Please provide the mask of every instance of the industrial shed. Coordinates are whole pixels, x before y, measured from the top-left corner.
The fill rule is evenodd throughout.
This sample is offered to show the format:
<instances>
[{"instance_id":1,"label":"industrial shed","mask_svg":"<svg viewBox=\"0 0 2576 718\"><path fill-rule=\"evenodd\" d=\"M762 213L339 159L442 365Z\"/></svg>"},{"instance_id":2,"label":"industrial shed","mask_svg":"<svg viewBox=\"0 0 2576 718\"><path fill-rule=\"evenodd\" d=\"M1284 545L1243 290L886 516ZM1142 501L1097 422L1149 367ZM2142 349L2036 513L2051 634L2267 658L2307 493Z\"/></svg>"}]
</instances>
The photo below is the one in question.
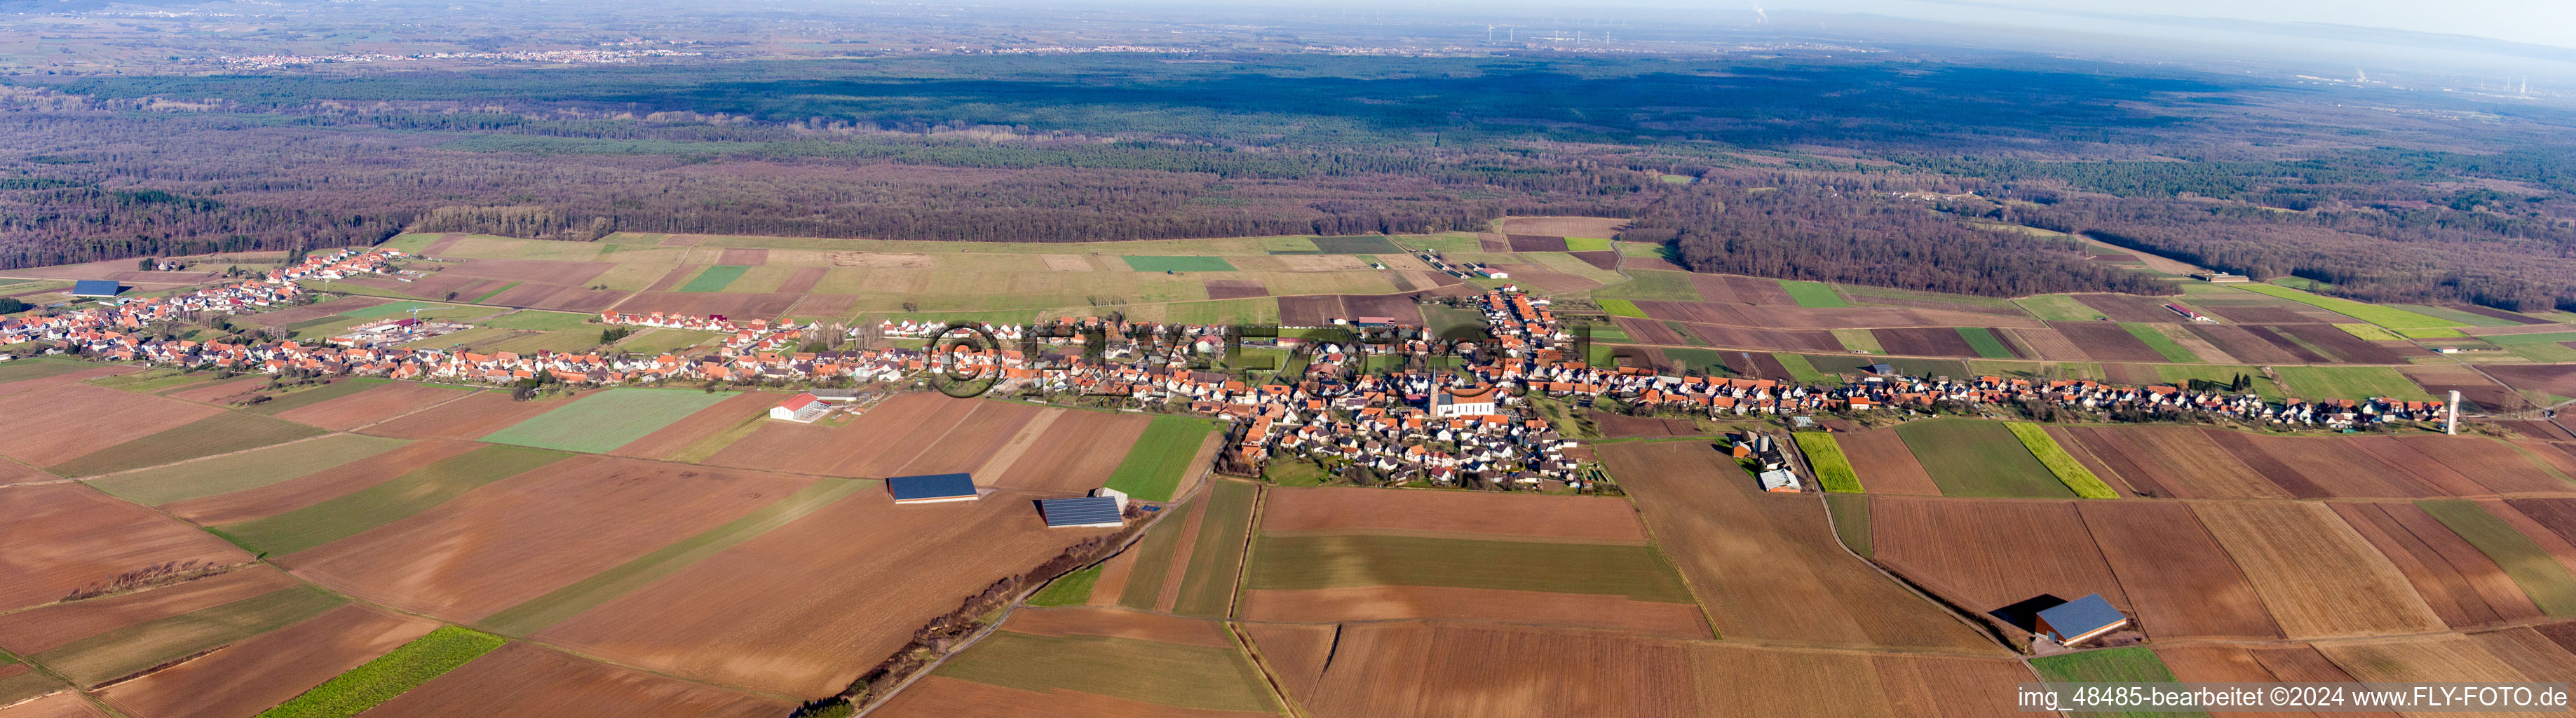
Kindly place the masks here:
<instances>
[{"instance_id":1,"label":"industrial shed","mask_svg":"<svg viewBox=\"0 0 2576 718\"><path fill-rule=\"evenodd\" d=\"M891 477L885 481L895 503L903 504L969 501L977 498L977 490L969 473L947 473L943 474Z\"/></svg>"},{"instance_id":2,"label":"industrial shed","mask_svg":"<svg viewBox=\"0 0 2576 718\"><path fill-rule=\"evenodd\" d=\"M2072 645L2127 626L2130 620L2097 592L2039 612L2037 619L2038 632L2063 645Z\"/></svg>"},{"instance_id":3,"label":"industrial shed","mask_svg":"<svg viewBox=\"0 0 2576 718\"><path fill-rule=\"evenodd\" d=\"M78 280L70 292L71 296L93 298L114 297L121 293L123 288L119 282L111 280Z\"/></svg>"},{"instance_id":4,"label":"industrial shed","mask_svg":"<svg viewBox=\"0 0 2576 718\"><path fill-rule=\"evenodd\" d=\"M1118 527L1123 525L1124 494L1105 488L1095 490L1095 495L1083 497L1039 500L1039 507L1048 527Z\"/></svg>"}]
</instances>

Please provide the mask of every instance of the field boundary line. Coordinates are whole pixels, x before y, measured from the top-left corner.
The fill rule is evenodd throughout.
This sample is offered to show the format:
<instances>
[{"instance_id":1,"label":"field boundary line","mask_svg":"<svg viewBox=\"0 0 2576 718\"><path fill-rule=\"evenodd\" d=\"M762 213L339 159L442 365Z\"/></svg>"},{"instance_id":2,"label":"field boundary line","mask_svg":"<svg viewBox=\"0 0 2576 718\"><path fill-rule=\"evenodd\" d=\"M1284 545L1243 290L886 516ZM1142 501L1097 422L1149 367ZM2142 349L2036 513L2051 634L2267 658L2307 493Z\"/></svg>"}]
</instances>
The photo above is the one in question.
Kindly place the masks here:
<instances>
[{"instance_id":1,"label":"field boundary line","mask_svg":"<svg viewBox=\"0 0 2576 718\"><path fill-rule=\"evenodd\" d=\"M1289 718L1305 718L1305 713L1299 709L1257 648L1257 644L1247 635L1241 632L1237 624L1226 620L1223 625L1229 636L1238 644L1238 648L1245 654L1257 671L1261 673L1266 684Z\"/></svg>"},{"instance_id":2,"label":"field boundary line","mask_svg":"<svg viewBox=\"0 0 2576 718\"><path fill-rule=\"evenodd\" d=\"M1964 615L1964 609L1951 603L1948 599L1935 595L1931 591L1896 573L1868 557L1860 555L1844 542L1840 531L1828 530L1836 546L1855 560L1860 561L1887 579L1971 628L1973 632L1986 637L2009 652L2023 657L2026 662L2028 656L2016 648L1991 626ZM1813 492L1829 528L1833 525L1833 509L1825 491Z\"/></svg>"}]
</instances>

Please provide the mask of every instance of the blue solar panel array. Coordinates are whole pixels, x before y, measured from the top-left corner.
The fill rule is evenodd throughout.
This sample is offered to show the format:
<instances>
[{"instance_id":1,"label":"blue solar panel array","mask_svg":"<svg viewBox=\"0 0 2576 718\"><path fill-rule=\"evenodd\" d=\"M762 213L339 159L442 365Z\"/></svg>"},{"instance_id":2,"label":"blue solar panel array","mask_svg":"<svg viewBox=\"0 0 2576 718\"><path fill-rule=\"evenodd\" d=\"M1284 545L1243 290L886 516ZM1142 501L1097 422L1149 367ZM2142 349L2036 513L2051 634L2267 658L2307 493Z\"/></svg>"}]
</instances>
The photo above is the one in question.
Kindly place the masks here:
<instances>
[{"instance_id":1,"label":"blue solar panel array","mask_svg":"<svg viewBox=\"0 0 2576 718\"><path fill-rule=\"evenodd\" d=\"M2056 634L2053 639L2062 641L2069 637L2082 635L2124 620L2125 616L2098 594L2090 594L2081 598L2042 611L2037 615Z\"/></svg>"},{"instance_id":2,"label":"blue solar panel array","mask_svg":"<svg viewBox=\"0 0 2576 718\"><path fill-rule=\"evenodd\" d=\"M122 286L118 281L104 280L77 280L71 293L75 296L113 296L121 292Z\"/></svg>"},{"instance_id":3,"label":"blue solar panel array","mask_svg":"<svg viewBox=\"0 0 2576 718\"><path fill-rule=\"evenodd\" d=\"M893 477L886 480L892 497L898 501L937 498L949 498L975 495L976 489L969 473L950 473L942 474Z\"/></svg>"},{"instance_id":4,"label":"blue solar panel array","mask_svg":"<svg viewBox=\"0 0 2576 718\"><path fill-rule=\"evenodd\" d=\"M1049 526L1070 526L1116 522L1121 519L1116 497L1106 496L1057 499L1045 499L1040 501L1041 512Z\"/></svg>"}]
</instances>

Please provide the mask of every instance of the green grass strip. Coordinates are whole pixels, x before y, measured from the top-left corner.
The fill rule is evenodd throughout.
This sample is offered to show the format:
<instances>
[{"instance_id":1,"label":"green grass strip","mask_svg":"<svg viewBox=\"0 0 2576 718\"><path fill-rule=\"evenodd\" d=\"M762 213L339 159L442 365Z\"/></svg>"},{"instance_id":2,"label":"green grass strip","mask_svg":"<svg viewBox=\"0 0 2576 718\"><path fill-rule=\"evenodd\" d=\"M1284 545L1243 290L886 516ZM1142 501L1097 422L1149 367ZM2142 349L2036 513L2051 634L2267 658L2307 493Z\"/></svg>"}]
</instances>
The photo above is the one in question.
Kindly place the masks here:
<instances>
[{"instance_id":1,"label":"green grass strip","mask_svg":"<svg viewBox=\"0 0 2576 718\"><path fill-rule=\"evenodd\" d=\"M1813 308L1825 308L1848 307L1852 305L1836 293L1832 286L1821 282L1790 280L1779 280L1782 287L1799 306Z\"/></svg>"},{"instance_id":2,"label":"green grass strip","mask_svg":"<svg viewBox=\"0 0 2576 718\"><path fill-rule=\"evenodd\" d=\"M146 670L174 658L182 657L297 623L341 605L346 599L310 585L289 588L230 603L110 630L32 655L35 661L86 687Z\"/></svg>"},{"instance_id":3,"label":"green grass strip","mask_svg":"<svg viewBox=\"0 0 2576 718\"><path fill-rule=\"evenodd\" d=\"M1211 617L1226 617L1230 610L1243 558L1259 488L1256 484L1233 480L1219 480L1211 487L1207 511L1191 553L1174 611L1181 614Z\"/></svg>"},{"instance_id":4,"label":"green grass strip","mask_svg":"<svg viewBox=\"0 0 2576 718\"><path fill-rule=\"evenodd\" d=\"M474 300L474 303L484 303L522 284L524 282L513 282L483 295Z\"/></svg>"},{"instance_id":5,"label":"green grass strip","mask_svg":"<svg viewBox=\"0 0 2576 718\"><path fill-rule=\"evenodd\" d=\"M1840 378L1826 375L1816 369L1810 361L1802 355L1783 353L1773 353L1772 355L1792 376L1795 381L1807 384L1840 384Z\"/></svg>"},{"instance_id":6,"label":"green grass strip","mask_svg":"<svg viewBox=\"0 0 2576 718\"><path fill-rule=\"evenodd\" d=\"M576 399L561 407L485 435L482 441L588 453L606 453L642 438L692 414L732 398L736 393L661 389L621 388Z\"/></svg>"},{"instance_id":7,"label":"green grass strip","mask_svg":"<svg viewBox=\"0 0 2576 718\"><path fill-rule=\"evenodd\" d=\"M1827 492L1860 493L1864 491L1861 481L1837 442L1831 434L1823 432L1798 432L1791 435L1815 472L1819 481Z\"/></svg>"},{"instance_id":8,"label":"green grass strip","mask_svg":"<svg viewBox=\"0 0 2576 718\"><path fill-rule=\"evenodd\" d=\"M276 396L269 400L241 409L249 414L272 415L352 395L387 384L383 380L370 380L355 378L347 378L325 385L299 389Z\"/></svg>"},{"instance_id":9,"label":"green grass strip","mask_svg":"<svg viewBox=\"0 0 2576 718\"><path fill-rule=\"evenodd\" d=\"M323 429L263 416L243 414L218 414L88 454L47 469L61 476L82 477L174 462L272 445L323 434Z\"/></svg>"},{"instance_id":10,"label":"green grass strip","mask_svg":"<svg viewBox=\"0 0 2576 718\"><path fill-rule=\"evenodd\" d=\"M1647 314L1632 301L1625 299L1598 299L1597 303L1605 312L1613 316L1640 318L1648 318Z\"/></svg>"},{"instance_id":11,"label":"green grass strip","mask_svg":"<svg viewBox=\"0 0 2576 718\"><path fill-rule=\"evenodd\" d=\"M1059 578L1031 596L1026 602L1029 606L1051 607L1055 606L1080 605L1087 603L1099 580L1103 567L1095 565L1074 572Z\"/></svg>"},{"instance_id":12,"label":"green grass strip","mask_svg":"<svg viewBox=\"0 0 2576 718\"><path fill-rule=\"evenodd\" d=\"M157 505L255 488L375 456L412 443L408 440L339 433L293 444L270 447L214 458L139 471L88 481L91 485L117 497L145 505Z\"/></svg>"},{"instance_id":13,"label":"green grass strip","mask_svg":"<svg viewBox=\"0 0 2576 718\"><path fill-rule=\"evenodd\" d=\"M379 484L293 511L214 527L211 531L248 549L280 556L315 547L424 511L486 484L546 466L571 457L568 453L523 447L495 445L444 459Z\"/></svg>"},{"instance_id":14,"label":"green grass strip","mask_svg":"<svg viewBox=\"0 0 2576 718\"><path fill-rule=\"evenodd\" d=\"M1194 418L1174 416L1156 416L1106 482L1106 487L1123 492L1136 499L1161 502L1170 500L1206 437L1213 429L1210 422Z\"/></svg>"},{"instance_id":15,"label":"green grass strip","mask_svg":"<svg viewBox=\"0 0 2576 718\"><path fill-rule=\"evenodd\" d=\"M2179 680L2150 648L2143 646L2126 647L2070 653L2031 659L2029 663L2042 680L2048 682L2104 682L2127 683L2142 682L2165 683ZM2086 715L2149 718L2174 718L2178 716L2209 716L2201 712L2093 712Z\"/></svg>"},{"instance_id":16,"label":"green grass strip","mask_svg":"<svg viewBox=\"0 0 2576 718\"><path fill-rule=\"evenodd\" d=\"M1247 589L1291 590L1395 585L1431 586L1627 596L1636 601L1687 603L1693 600L1669 562L1651 546L1488 540L1388 535L1311 535L1283 536L1266 534L1258 538L1253 569L1247 574Z\"/></svg>"},{"instance_id":17,"label":"green grass strip","mask_svg":"<svg viewBox=\"0 0 2576 718\"><path fill-rule=\"evenodd\" d=\"M2030 452L2060 480L2079 497L2093 499L2118 499L2117 493L2073 457L2039 425L2013 422L2006 425Z\"/></svg>"},{"instance_id":18,"label":"green grass strip","mask_svg":"<svg viewBox=\"0 0 2576 718\"><path fill-rule=\"evenodd\" d=\"M505 638L453 626L442 626L426 635L333 678L273 708L258 714L258 718L349 718L404 693L505 645Z\"/></svg>"},{"instance_id":19,"label":"green grass strip","mask_svg":"<svg viewBox=\"0 0 2576 718\"><path fill-rule=\"evenodd\" d=\"M1835 532L1842 542L1854 552L1864 557L1871 557L1874 552L1872 530L1868 496L1857 494L1829 494L1825 495Z\"/></svg>"},{"instance_id":20,"label":"green grass strip","mask_svg":"<svg viewBox=\"0 0 2576 718\"><path fill-rule=\"evenodd\" d=\"M2358 338L2369 341L2390 341L2403 340L2401 336L2387 329L2370 324L2350 323L2341 323L2331 325L2346 332ZM2454 332L2456 336L2457 330L2444 330Z\"/></svg>"},{"instance_id":21,"label":"green grass strip","mask_svg":"<svg viewBox=\"0 0 2576 718\"><path fill-rule=\"evenodd\" d=\"M2012 359L2017 357L1990 329L1982 327L1960 327L1955 329L1981 357L1995 359Z\"/></svg>"},{"instance_id":22,"label":"green grass strip","mask_svg":"<svg viewBox=\"0 0 2576 718\"><path fill-rule=\"evenodd\" d=\"M1119 604L1125 607L1148 611L1157 610L1157 604L1182 535L1192 514L1204 510L1206 502L1197 502L1158 521L1144 538L1132 549L1138 552L1135 562L1121 593Z\"/></svg>"},{"instance_id":23,"label":"green grass strip","mask_svg":"<svg viewBox=\"0 0 2576 718\"><path fill-rule=\"evenodd\" d=\"M2398 309L2338 298L2322 296L2271 284L2249 283L2230 286L2245 290L2300 302L2321 308L2391 329L2452 327L2465 326L2467 323L2434 317Z\"/></svg>"},{"instance_id":24,"label":"green grass strip","mask_svg":"<svg viewBox=\"0 0 2576 718\"><path fill-rule=\"evenodd\" d=\"M709 293L720 292L746 273L749 267L742 265L717 265L709 267L677 290L683 293Z\"/></svg>"},{"instance_id":25,"label":"green grass strip","mask_svg":"<svg viewBox=\"0 0 2576 718\"><path fill-rule=\"evenodd\" d=\"M2136 322L2123 322L2118 324L2130 334L2157 352L2170 362L2191 364L2205 363L2200 357L2183 347L2161 331L2155 325Z\"/></svg>"},{"instance_id":26,"label":"green grass strip","mask_svg":"<svg viewBox=\"0 0 2576 718\"><path fill-rule=\"evenodd\" d=\"M2474 501L2462 499L2417 500L2417 505L2496 562L2501 569L2516 582L2546 615L2557 617L2576 615L2576 578L2543 548Z\"/></svg>"},{"instance_id":27,"label":"green grass strip","mask_svg":"<svg viewBox=\"0 0 2576 718\"><path fill-rule=\"evenodd\" d=\"M1971 419L1946 418L1903 423L1895 430L1945 496L2072 498L2076 495L2005 427L2005 423Z\"/></svg>"},{"instance_id":28,"label":"green grass strip","mask_svg":"<svg viewBox=\"0 0 2576 718\"><path fill-rule=\"evenodd\" d=\"M856 491L878 482L822 479L816 483L732 521L657 550L475 622L479 626L508 635L527 635L579 614L689 566L709 556L797 520Z\"/></svg>"}]
</instances>

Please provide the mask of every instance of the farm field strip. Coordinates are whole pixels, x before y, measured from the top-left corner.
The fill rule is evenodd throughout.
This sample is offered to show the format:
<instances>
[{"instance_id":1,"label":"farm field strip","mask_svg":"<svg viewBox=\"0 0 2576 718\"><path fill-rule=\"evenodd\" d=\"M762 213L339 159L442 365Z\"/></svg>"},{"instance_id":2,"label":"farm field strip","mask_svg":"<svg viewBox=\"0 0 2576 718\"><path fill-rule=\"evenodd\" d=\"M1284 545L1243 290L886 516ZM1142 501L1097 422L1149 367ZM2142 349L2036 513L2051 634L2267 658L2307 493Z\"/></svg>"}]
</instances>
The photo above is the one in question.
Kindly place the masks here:
<instances>
[{"instance_id":1,"label":"farm field strip","mask_svg":"<svg viewBox=\"0 0 2576 718\"><path fill-rule=\"evenodd\" d=\"M2124 330L2160 355L2168 362L2188 364L2205 363L2204 359L2187 349L2158 329L2160 325L2136 322L2122 322L2118 325Z\"/></svg>"},{"instance_id":2,"label":"farm field strip","mask_svg":"<svg viewBox=\"0 0 2576 718\"><path fill-rule=\"evenodd\" d=\"M1394 585L1482 588L1544 592L1618 595L1649 602L1688 602L1691 597L1660 552L1649 547L1377 535L1264 536L1257 537L1244 587L1251 590L1289 590Z\"/></svg>"},{"instance_id":3,"label":"farm field strip","mask_svg":"<svg viewBox=\"0 0 2576 718\"><path fill-rule=\"evenodd\" d=\"M342 605L345 599L311 586L297 586L226 604L116 629L79 640L30 656L38 662L84 686L93 686L146 670L172 658L187 655L297 623Z\"/></svg>"},{"instance_id":4,"label":"farm field strip","mask_svg":"<svg viewBox=\"0 0 2576 718\"><path fill-rule=\"evenodd\" d=\"M480 619L474 623L508 635L527 635L572 617L750 539L787 524L876 482L824 479L736 519L585 578L564 587Z\"/></svg>"},{"instance_id":5,"label":"farm field strip","mask_svg":"<svg viewBox=\"0 0 2576 718\"><path fill-rule=\"evenodd\" d=\"M736 393L620 388L582 397L560 407L482 437L483 441L587 453L608 453L694 413L732 398Z\"/></svg>"},{"instance_id":6,"label":"farm field strip","mask_svg":"<svg viewBox=\"0 0 2576 718\"><path fill-rule=\"evenodd\" d=\"M261 714L257 718L349 718L462 666L504 645L506 639L453 626L444 626L333 678Z\"/></svg>"},{"instance_id":7,"label":"farm field strip","mask_svg":"<svg viewBox=\"0 0 2576 718\"><path fill-rule=\"evenodd\" d=\"M412 441L351 434L334 434L303 441L188 462L89 479L85 482L117 497L151 506L255 488L372 457L403 447Z\"/></svg>"},{"instance_id":8,"label":"farm field strip","mask_svg":"<svg viewBox=\"0 0 2576 718\"><path fill-rule=\"evenodd\" d=\"M1853 306L1838 294L1831 285L1822 282L1779 279L1780 285L1796 303L1799 307L1816 308L1834 308Z\"/></svg>"},{"instance_id":9,"label":"farm field strip","mask_svg":"<svg viewBox=\"0 0 2576 718\"><path fill-rule=\"evenodd\" d=\"M89 476L163 464L283 443L323 434L323 429L258 415L223 415L219 414L99 450L48 468L50 472L73 477Z\"/></svg>"},{"instance_id":10,"label":"farm field strip","mask_svg":"<svg viewBox=\"0 0 2576 718\"><path fill-rule=\"evenodd\" d=\"M2310 399L2365 399L2384 396L2402 400L2431 400L2436 398L2392 367L2356 367L2282 366L2274 368L2292 396Z\"/></svg>"},{"instance_id":11,"label":"farm field strip","mask_svg":"<svg viewBox=\"0 0 2576 718\"><path fill-rule=\"evenodd\" d=\"M1124 459L1107 479L1106 487L1127 493L1137 499L1151 501L1170 501L1187 473L1197 468L1192 461L1213 429L1206 420L1175 416L1155 416Z\"/></svg>"},{"instance_id":12,"label":"farm field strip","mask_svg":"<svg viewBox=\"0 0 2576 718\"><path fill-rule=\"evenodd\" d=\"M583 659L525 642L513 642L373 707L362 714L370 718L448 718L452 716L475 716L479 718L558 718L564 716L627 717L646 716L690 716L694 718L770 718L791 713L797 706L788 700L759 697Z\"/></svg>"},{"instance_id":13,"label":"farm field strip","mask_svg":"<svg viewBox=\"0 0 2576 718\"><path fill-rule=\"evenodd\" d=\"M1217 480L1210 488L1206 501L1208 505L1187 562L1173 611L1181 614L1222 618L1230 614L1245 555L1249 548L1247 542L1261 490L1260 485L1238 480Z\"/></svg>"},{"instance_id":14,"label":"farm field strip","mask_svg":"<svg viewBox=\"0 0 2576 718\"><path fill-rule=\"evenodd\" d=\"M2530 538L2488 511L2477 502L2459 499L2417 501L2416 505L2495 562L2502 571L2513 580L2542 612L2553 617L2576 615L2576 576Z\"/></svg>"},{"instance_id":15,"label":"farm field strip","mask_svg":"<svg viewBox=\"0 0 2576 718\"><path fill-rule=\"evenodd\" d=\"M933 675L1036 692L1063 691L1092 692L1149 703L1207 710L1275 713L1278 709L1264 678L1240 650L1230 646L1221 648L1116 637L1083 635L1049 636L1020 633L1004 628L942 664Z\"/></svg>"},{"instance_id":16,"label":"farm field strip","mask_svg":"<svg viewBox=\"0 0 2576 718\"><path fill-rule=\"evenodd\" d=\"M2002 423L1961 419L1909 422L1894 429L1946 496L2072 498L2076 495Z\"/></svg>"},{"instance_id":17,"label":"farm field strip","mask_svg":"<svg viewBox=\"0 0 2576 718\"><path fill-rule=\"evenodd\" d=\"M435 621L393 614L362 605L345 604L313 618L228 645L221 650L96 691L100 698L127 714L141 718L249 718L424 635L440 626Z\"/></svg>"},{"instance_id":18,"label":"farm field strip","mask_svg":"<svg viewBox=\"0 0 2576 718\"><path fill-rule=\"evenodd\" d=\"M2391 562L2334 513L2318 503L2194 503L2191 508L2235 560L2289 638L2316 638L2441 631L2446 627Z\"/></svg>"},{"instance_id":19,"label":"farm field strip","mask_svg":"<svg viewBox=\"0 0 2576 718\"><path fill-rule=\"evenodd\" d=\"M386 380L353 377L349 377L318 386L298 388L282 393L270 395L271 399L244 407L240 410L248 413L273 416L277 414L356 394L392 383Z\"/></svg>"},{"instance_id":20,"label":"farm field strip","mask_svg":"<svg viewBox=\"0 0 2576 718\"><path fill-rule=\"evenodd\" d=\"M1192 536L1190 526L1200 512L1205 510L1207 502L1193 502L1173 513L1169 510L1126 552L1136 555L1130 565L1132 569L1121 588L1118 605L1143 611L1156 611L1182 542Z\"/></svg>"},{"instance_id":21,"label":"farm field strip","mask_svg":"<svg viewBox=\"0 0 2576 718\"><path fill-rule=\"evenodd\" d=\"M2262 283L2248 283L2234 286L2249 291L2299 302L2391 329L2416 329L2467 326L2467 323L2419 314L2399 309L2313 294L2286 287Z\"/></svg>"},{"instance_id":22,"label":"farm field strip","mask_svg":"<svg viewBox=\"0 0 2576 718\"><path fill-rule=\"evenodd\" d=\"M1960 327L1955 329L1972 348L1978 356L1996 359L2009 359L2018 358L2018 354L2007 345L1991 329L1983 327Z\"/></svg>"},{"instance_id":23,"label":"farm field strip","mask_svg":"<svg viewBox=\"0 0 2576 718\"><path fill-rule=\"evenodd\" d=\"M71 590L108 582L138 567L177 562L222 566L250 561L251 555L183 522L76 483L53 483L0 488L0 516L8 516L9 548L0 552L0 611L54 602Z\"/></svg>"},{"instance_id":24,"label":"farm field strip","mask_svg":"<svg viewBox=\"0 0 2576 718\"><path fill-rule=\"evenodd\" d=\"M2032 454L2079 498L2096 499L2116 499L2119 495L2071 455L2039 425L2020 422L2011 422L2006 425Z\"/></svg>"},{"instance_id":25,"label":"farm field strip","mask_svg":"<svg viewBox=\"0 0 2576 718\"><path fill-rule=\"evenodd\" d=\"M429 509L483 485L571 458L573 454L511 446L489 446L448 458L365 489L280 514L211 527L219 536L268 554L282 556L329 543Z\"/></svg>"},{"instance_id":26,"label":"farm field strip","mask_svg":"<svg viewBox=\"0 0 2576 718\"><path fill-rule=\"evenodd\" d=\"M1860 493L1865 490L1858 474L1833 436L1822 432L1798 432L1791 435L1814 470L1818 481L1827 492Z\"/></svg>"}]
</instances>

